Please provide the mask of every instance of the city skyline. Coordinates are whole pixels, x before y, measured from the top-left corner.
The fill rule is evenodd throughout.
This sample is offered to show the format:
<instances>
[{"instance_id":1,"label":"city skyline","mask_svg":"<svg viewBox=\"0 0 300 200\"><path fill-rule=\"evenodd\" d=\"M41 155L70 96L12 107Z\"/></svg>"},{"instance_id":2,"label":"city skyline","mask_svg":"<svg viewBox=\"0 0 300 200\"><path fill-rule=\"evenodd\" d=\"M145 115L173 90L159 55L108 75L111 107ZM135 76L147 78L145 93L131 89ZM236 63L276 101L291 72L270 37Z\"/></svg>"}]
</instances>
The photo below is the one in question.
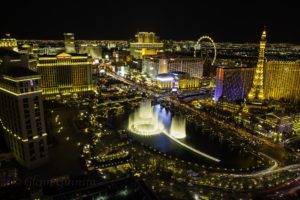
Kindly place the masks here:
<instances>
[{"instance_id":1,"label":"city skyline","mask_svg":"<svg viewBox=\"0 0 300 200\"><path fill-rule=\"evenodd\" d=\"M297 6L286 2L276 3L237 2L230 0L223 2L209 1L203 2L162 0L121 2L115 1L39 1L16 2L12 0L1 3L0 60L0 199L12 200L23 199L125 200L138 199L148 200L189 199L300 199L300 44Z\"/></svg>"},{"instance_id":2,"label":"city skyline","mask_svg":"<svg viewBox=\"0 0 300 200\"><path fill-rule=\"evenodd\" d=\"M216 3L217 2L200 2L189 1L183 6L179 3L165 0L160 2L155 0L148 4L142 4L134 0L129 2L123 2L113 3L108 1L94 2L90 2L83 4L66 1L60 2L54 1L41 3L33 1L27 2L20 2L19 6L14 8L16 13L12 16L7 13L9 9L1 13L1 18L5 19L1 29L1 36L8 32L14 37L21 39L63 39L60 33L67 32L74 32L76 39L133 39L133 35L139 31L153 31L163 39L186 40L195 40L202 35L209 35L219 42L258 42L257 36L262 30L265 25L269 34L268 43L291 43L300 44L300 39L296 36L300 34L300 30L297 24L297 18L296 5L285 3L272 3L274 4L251 2L241 3L233 1ZM3 2L3 6L9 7L13 6L14 2ZM86 29L91 29L91 31L86 31Z\"/></svg>"}]
</instances>

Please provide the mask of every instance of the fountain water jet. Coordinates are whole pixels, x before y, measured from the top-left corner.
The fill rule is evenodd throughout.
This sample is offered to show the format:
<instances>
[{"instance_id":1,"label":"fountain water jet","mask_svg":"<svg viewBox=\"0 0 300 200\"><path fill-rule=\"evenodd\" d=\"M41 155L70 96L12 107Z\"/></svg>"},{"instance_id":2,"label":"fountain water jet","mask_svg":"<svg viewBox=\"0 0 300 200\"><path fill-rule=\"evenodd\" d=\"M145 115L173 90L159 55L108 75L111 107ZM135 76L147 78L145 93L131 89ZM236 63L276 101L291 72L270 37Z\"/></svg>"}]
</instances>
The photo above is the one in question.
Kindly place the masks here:
<instances>
[{"instance_id":1,"label":"fountain water jet","mask_svg":"<svg viewBox=\"0 0 300 200\"><path fill-rule=\"evenodd\" d=\"M182 117L178 117L174 116L172 120L171 125L170 132L167 132L163 124L158 117L158 113L154 111L151 105L151 101L147 101L142 103L138 109L133 113L129 117L128 126L128 130L135 134L145 136L149 136L156 135L162 133L178 144L197 154L215 162L220 162L220 160L207 154L196 149L190 146L179 140L180 139L185 138L186 134L186 120Z\"/></svg>"},{"instance_id":2,"label":"fountain water jet","mask_svg":"<svg viewBox=\"0 0 300 200\"><path fill-rule=\"evenodd\" d=\"M182 139L186 137L186 122L185 118L177 116L174 116L172 119L172 121L170 131L170 135L177 139Z\"/></svg>"},{"instance_id":3,"label":"fountain water jet","mask_svg":"<svg viewBox=\"0 0 300 200\"><path fill-rule=\"evenodd\" d=\"M142 103L139 108L135 112L130 115L128 125L128 129L132 132L139 135L148 136L159 134L164 131L164 127L162 123L159 121L157 113L153 111L150 101L145 101L147 102Z\"/></svg>"}]
</instances>

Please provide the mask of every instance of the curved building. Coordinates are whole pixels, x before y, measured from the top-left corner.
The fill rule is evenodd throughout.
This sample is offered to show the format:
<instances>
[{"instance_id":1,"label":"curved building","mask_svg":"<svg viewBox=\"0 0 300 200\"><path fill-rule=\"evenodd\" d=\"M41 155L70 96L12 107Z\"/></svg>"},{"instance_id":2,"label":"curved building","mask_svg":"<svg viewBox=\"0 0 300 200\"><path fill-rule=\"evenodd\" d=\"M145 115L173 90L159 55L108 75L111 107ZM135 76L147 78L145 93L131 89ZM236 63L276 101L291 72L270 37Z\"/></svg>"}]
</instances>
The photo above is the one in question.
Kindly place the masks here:
<instances>
[{"instance_id":1,"label":"curved building","mask_svg":"<svg viewBox=\"0 0 300 200\"><path fill-rule=\"evenodd\" d=\"M266 61L265 66L264 82L265 98L268 100L287 100L295 103L300 101L300 60L294 61L279 61L273 60L275 61Z\"/></svg>"}]
</instances>

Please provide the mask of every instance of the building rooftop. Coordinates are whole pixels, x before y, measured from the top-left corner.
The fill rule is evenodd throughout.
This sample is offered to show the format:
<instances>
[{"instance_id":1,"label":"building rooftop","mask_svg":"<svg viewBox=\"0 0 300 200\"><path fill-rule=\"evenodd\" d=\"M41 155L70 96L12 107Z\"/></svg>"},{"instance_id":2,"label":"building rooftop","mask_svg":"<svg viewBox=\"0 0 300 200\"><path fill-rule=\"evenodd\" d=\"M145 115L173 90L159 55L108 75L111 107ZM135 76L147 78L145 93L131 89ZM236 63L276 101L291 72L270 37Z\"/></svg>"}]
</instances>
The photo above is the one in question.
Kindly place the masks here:
<instances>
[{"instance_id":1,"label":"building rooftop","mask_svg":"<svg viewBox=\"0 0 300 200\"><path fill-rule=\"evenodd\" d=\"M240 66L236 67L232 66L220 66L217 68L228 69L235 69L248 68L254 68L256 67L250 66Z\"/></svg>"},{"instance_id":2,"label":"building rooftop","mask_svg":"<svg viewBox=\"0 0 300 200\"><path fill-rule=\"evenodd\" d=\"M86 54L69 53L63 52L59 52L58 54L54 55L40 55L39 58L48 58L63 57L63 58L72 57L81 56L88 57L88 54L84 53Z\"/></svg>"},{"instance_id":3,"label":"building rooftop","mask_svg":"<svg viewBox=\"0 0 300 200\"><path fill-rule=\"evenodd\" d=\"M145 56L145 59L149 59L155 61L153 60L166 59L170 61L183 60L201 60L201 58L192 56L175 55L171 54L173 55L166 53L162 53L164 54L152 55Z\"/></svg>"},{"instance_id":4,"label":"building rooftop","mask_svg":"<svg viewBox=\"0 0 300 200\"><path fill-rule=\"evenodd\" d=\"M170 74L179 75L187 75L188 73L180 71L173 71L169 73L172 73Z\"/></svg>"},{"instance_id":5,"label":"building rooftop","mask_svg":"<svg viewBox=\"0 0 300 200\"><path fill-rule=\"evenodd\" d=\"M170 78L174 79L175 77L175 75L170 73L161 73L163 74L158 74L156 78L159 79L163 79L168 78L166 79Z\"/></svg>"},{"instance_id":6,"label":"building rooftop","mask_svg":"<svg viewBox=\"0 0 300 200\"><path fill-rule=\"evenodd\" d=\"M268 113L267 112L266 117L272 117L278 119L280 119L288 117L290 118L290 116L288 114L284 113Z\"/></svg>"},{"instance_id":7,"label":"building rooftop","mask_svg":"<svg viewBox=\"0 0 300 200\"><path fill-rule=\"evenodd\" d=\"M21 55L17 52L6 48L0 48L0 57L11 56L9 57L19 58L20 56Z\"/></svg>"},{"instance_id":8,"label":"building rooftop","mask_svg":"<svg viewBox=\"0 0 300 200\"><path fill-rule=\"evenodd\" d=\"M18 66L2 66L4 67L0 67L0 73L4 75L16 78L20 77L29 76L39 75L38 73L31 70L27 68Z\"/></svg>"},{"instance_id":9,"label":"building rooftop","mask_svg":"<svg viewBox=\"0 0 300 200\"><path fill-rule=\"evenodd\" d=\"M52 187L51 190L44 188L45 197L48 197L54 200L77 199L109 199L120 200L133 199L154 200L158 198L155 195L146 185L143 181L135 179L134 177L129 177L127 178L123 178L105 182L96 183L88 187L71 190L67 192L61 192L63 193L56 192ZM55 195L51 195L50 190Z\"/></svg>"}]
</instances>

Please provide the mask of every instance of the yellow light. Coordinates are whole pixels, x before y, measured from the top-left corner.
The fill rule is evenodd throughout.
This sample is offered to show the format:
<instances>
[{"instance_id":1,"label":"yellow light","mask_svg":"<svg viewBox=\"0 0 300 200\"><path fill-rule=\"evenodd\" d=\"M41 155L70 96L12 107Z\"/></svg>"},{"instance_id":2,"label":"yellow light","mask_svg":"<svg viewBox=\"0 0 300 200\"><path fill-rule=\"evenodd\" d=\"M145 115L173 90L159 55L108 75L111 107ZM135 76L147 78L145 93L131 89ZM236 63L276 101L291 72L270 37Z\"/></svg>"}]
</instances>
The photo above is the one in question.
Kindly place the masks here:
<instances>
[{"instance_id":1,"label":"yellow light","mask_svg":"<svg viewBox=\"0 0 300 200\"><path fill-rule=\"evenodd\" d=\"M43 91L41 90L33 91L33 92L19 93L15 93L6 89L5 89L1 87L0 86L0 90L4 91L5 92L9 93L16 96L24 96L25 95L39 93Z\"/></svg>"},{"instance_id":2,"label":"yellow light","mask_svg":"<svg viewBox=\"0 0 300 200\"><path fill-rule=\"evenodd\" d=\"M42 77L39 75L32 75L34 76L30 76L30 78L21 78L23 77L16 78L12 78L8 76L4 76L3 78L7 80L9 80L15 82L27 81L40 79ZM26 77L28 77L27 75Z\"/></svg>"}]
</instances>

